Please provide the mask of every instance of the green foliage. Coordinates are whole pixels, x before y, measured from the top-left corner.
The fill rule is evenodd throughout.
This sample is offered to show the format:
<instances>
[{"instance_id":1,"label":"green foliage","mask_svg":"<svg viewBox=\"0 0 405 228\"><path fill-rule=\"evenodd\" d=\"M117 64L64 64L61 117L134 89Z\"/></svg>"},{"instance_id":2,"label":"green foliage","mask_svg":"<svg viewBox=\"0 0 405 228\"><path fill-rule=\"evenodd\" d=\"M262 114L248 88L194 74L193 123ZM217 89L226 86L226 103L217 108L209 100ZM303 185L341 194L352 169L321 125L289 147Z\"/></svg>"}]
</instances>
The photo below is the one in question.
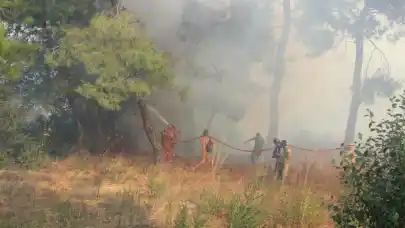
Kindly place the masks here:
<instances>
[{"instance_id":1,"label":"green foliage","mask_svg":"<svg viewBox=\"0 0 405 228\"><path fill-rule=\"evenodd\" d=\"M5 0L1 2L0 3L0 19L1 19L8 22L14 22L18 21L25 22L29 23L33 21L31 17L27 17L27 12L32 12L32 8L29 5L29 1L23 0Z\"/></svg>"},{"instance_id":2,"label":"green foliage","mask_svg":"<svg viewBox=\"0 0 405 228\"><path fill-rule=\"evenodd\" d=\"M6 38L5 28L0 25L0 74L2 81L0 88L0 135L2 135L0 142L0 149L1 151L0 162L2 166L15 162L24 167L31 168L33 163L39 162L42 155L42 149L40 144L25 133L23 128L24 124L24 118L26 114L26 110L24 106L20 104L20 101L14 97L14 92L18 82L21 77L21 71L31 63L30 61L31 54L36 50L37 46L14 40L10 40Z\"/></svg>"},{"instance_id":3,"label":"green foliage","mask_svg":"<svg viewBox=\"0 0 405 228\"><path fill-rule=\"evenodd\" d=\"M207 216L198 209L193 211L193 213L191 213L191 211L187 205L187 203L183 203L180 207L180 209L177 214L173 222L173 227L178 228L201 228L205 227L206 224L208 220L207 221Z\"/></svg>"},{"instance_id":4,"label":"green foliage","mask_svg":"<svg viewBox=\"0 0 405 228\"><path fill-rule=\"evenodd\" d=\"M0 19L10 23L25 24L29 24L34 26L43 27L47 21L47 23L53 26L57 26L69 24L72 25L85 25L96 12L95 0L55 0L51 1L47 0L7 0L0 3Z\"/></svg>"},{"instance_id":5,"label":"green foliage","mask_svg":"<svg viewBox=\"0 0 405 228\"><path fill-rule=\"evenodd\" d=\"M113 109L118 109L121 101L128 99L133 93L142 96L150 94L154 87L167 86L170 82L171 76L169 70L169 63L167 58L163 52L157 51L154 45L134 23L134 18L128 13L121 13L118 18L112 18L101 14L94 17L91 21L89 27L83 28L76 28L66 29L66 34L61 41L59 50L48 55L48 62L56 66L64 66L71 67L83 63L89 76L81 80L83 83L76 88L76 91L87 98L95 99L102 107Z\"/></svg>"},{"instance_id":6,"label":"green foliage","mask_svg":"<svg viewBox=\"0 0 405 228\"><path fill-rule=\"evenodd\" d=\"M226 207L226 200L217 195L210 192L203 192L203 193L200 198L201 198L204 200L204 204L202 206L204 212L209 214L216 215L223 213Z\"/></svg>"},{"instance_id":7,"label":"green foliage","mask_svg":"<svg viewBox=\"0 0 405 228\"><path fill-rule=\"evenodd\" d=\"M401 96L391 98L392 106L387 112L388 118L378 122L374 119L373 112L369 112L370 121L369 128L373 135L364 140L360 136L360 141L356 146L356 161L353 163L349 162L347 156L338 167L341 171L341 180L345 190L337 203L332 206L333 218L338 227L375 227L402 227L405 223L405 127L404 105L405 99L405 92Z\"/></svg>"},{"instance_id":8,"label":"green foliage","mask_svg":"<svg viewBox=\"0 0 405 228\"><path fill-rule=\"evenodd\" d=\"M228 219L228 228L253 228L260 227L263 221L260 215L260 209L254 203L250 202L245 202L238 196L234 196L236 197L232 198L228 205L228 212L229 210Z\"/></svg>"},{"instance_id":9,"label":"green foliage","mask_svg":"<svg viewBox=\"0 0 405 228\"><path fill-rule=\"evenodd\" d=\"M46 159L47 157L44 151L44 144L29 135L24 129L24 121L23 117L25 113L23 108L10 104L13 101L5 100L0 100L0 133L2 136L0 140L0 167L4 167L8 165L15 164L23 168L33 169L40 168L42 164Z\"/></svg>"},{"instance_id":10,"label":"green foliage","mask_svg":"<svg viewBox=\"0 0 405 228\"><path fill-rule=\"evenodd\" d=\"M308 48L311 56L318 56L332 49L342 41L347 38L353 38L359 31L363 32L366 39L380 39L384 37L388 37L397 40L401 38L401 34L396 32L395 25L404 23L405 7L405 2L401 1L390 1L382 3L378 0L361 1L355 0L342 1L338 0L325 0L321 1L315 0L300 0L297 6L300 12L299 16L296 21L297 29L304 35L299 38ZM385 23L380 18L387 18L390 23ZM364 8L360 8L364 4Z\"/></svg>"},{"instance_id":11,"label":"green foliage","mask_svg":"<svg viewBox=\"0 0 405 228\"><path fill-rule=\"evenodd\" d=\"M186 205L182 205L174 221L174 228L187 228L189 227L188 218L188 209Z\"/></svg>"},{"instance_id":12,"label":"green foliage","mask_svg":"<svg viewBox=\"0 0 405 228\"><path fill-rule=\"evenodd\" d=\"M149 197L154 198L161 196L165 191L165 183L159 180L152 174L151 173L148 177L147 188L148 186L148 193Z\"/></svg>"},{"instance_id":13,"label":"green foliage","mask_svg":"<svg viewBox=\"0 0 405 228\"><path fill-rule=\"evenodd\" d=\"M148 221L147 212L147 208L138 201L136 193L125 191L119 192L114 196L103 198L105 201L99 202L104 206L95 207L85 202L71 198L67 199L62 199L57 195L53 194L49 194L45 197L39 197L35 192L35 186L28 185L25 180L18 180L9 181L1 186L0 193L6 196L5 204L10 210L9 214L0 216L0 228L24 228L41 227L64 228L95 227L118 227L122 228L145 227L156 227ZM20 202L24 201L24 209L21 205L16 204L17 198ZM3 177L2 182L8 181ZM47 204L47 208L40 208Z\"/></svg>"},{"instance_id":14,"label":"green foliage","mask_svg":"<svg viewBox=\"0 0 405 228\"><path fill-rule=\"evenodd\" d=\"M215 216L224 217L228 228L254 228L259 227L264 224L265 218L265 211L261 210L260 205L264 199L264 195L259 192L262 190L259 183L255 182L248 185L243 194L235 194L228 200L223 199L217 195L209 193L204 193L201 197L204 201L204 205L201 205L204 212Z\"/></svg>"},{"instance_id":15,"label":"green foliage","mask_svg":"<svg viewBox=\"0 0 405 228\"><path fill-rule=\"evenodd\" d=\"M329 221L329 217L325 208L322 201L316 193L312 192L310 188L303 187L299 189L293 194L285 192L280 195L280 206L272 214L273 220L276 224L280 224L284 227L320 227L328 221Z\"/></svg>"},{"instance_id":16,"label":"green foliage","mask_svg":"<svg viewBox=\"0 0 405 228\"><path fill-rule=\"evenodd\" d=\"M364 103L369 105L374 104L377 97L389 97L393 96L396 91L401 88L401 84L396 79L392 78L388 72L384 72L379 69L370 77L366 77L363 81L362 96Z\"/></svg>"},{"instance_id":17,"label":"green foliage","mask_svg":"<svg viewBox=\"0 0 405 228\"><path fill-rule=\"evenodd\" d=\"M228 202L226 207L228 212L227 220L228 228L251 228L260 227L264 222L265 217L263 212L259 206L263 199L264 195L259 191L262 190L262 182L256 180L247 186L243 195L234 195Z\"/></svg>"},{"instance_id":18,"label":"green foliage","mask_svg":"<svg viewBox=\"0 0 405 228\"><path fill-rule=\"evenodd\" d=\"M20 74L23 66L29 63L30 57L32 53L36 50L36 46L15 40L7 39L6 34L6 30L4 26L0 23L0 74L2 78L8 80L6 81L12 80L16 80L20 78Z\"/></svg>"}]
</instances>

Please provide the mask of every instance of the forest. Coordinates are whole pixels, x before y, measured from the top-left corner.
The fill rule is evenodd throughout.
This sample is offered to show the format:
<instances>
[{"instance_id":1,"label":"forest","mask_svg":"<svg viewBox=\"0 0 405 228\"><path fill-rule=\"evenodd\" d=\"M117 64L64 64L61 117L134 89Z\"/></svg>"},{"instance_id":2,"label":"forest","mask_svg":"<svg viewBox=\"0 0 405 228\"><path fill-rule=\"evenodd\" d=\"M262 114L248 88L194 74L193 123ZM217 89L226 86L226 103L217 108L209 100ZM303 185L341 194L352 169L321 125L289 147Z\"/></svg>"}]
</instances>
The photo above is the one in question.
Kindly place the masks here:
<instances>
[{"instance_id":1,"label":"forest","mask_svg":"<svg viewBox=\"0 0 405 228\"><path fill-rule=\"evenodd\" d=\"M0 5L0 150L0 164L3 170L37 170L46 169L60 159L76 159L84 150L88 158L101 157L108 152L124 152L134 158L140 155L136 172L149 177L147 183L149 204L156 203L162 184L155 177L161 168L158 164L160 151L160 132L169 122L178 127L184 140L200 136L204 128L231 144L239 145L246 139L246 131L239 126L259 96L268 96L265 113L269 112L265 135L266 146L271 146L273 138L281 138L282 124L286 104L281 100L287 78L302 76L286 74L291 66L288 51L290 46L299 44L305 51L305 58L311 60L321 58L346 43L350 43L354 46L350 93L344 137L337 139L345 145L356 143L357 161L353 164L343 159L339 167L330 171L341 188L348 189L328 210L308 188L318 180L308 181L308 173L320 173L307 167L304 179L295 166L298 182L305 180L304 192L297 193L299 200L284 206L283 212L268 211L262 216L263 204L255 205L256 193L262 191L261 187L247 185L242 188L244 200L233 198L228 201L217 196L211 196L210 200L226 213L225 223L207 227L273 227L268 224L281 224L286 227L319 227L331 221L338 227L402 227L405 221L405 198L402 192L404 150L403 146L404 122L404 95L398 95L403 88L399 75L393 75L391 60L380 46L381 42L400 43L405 35L405 1L349 0L235 0L221 1L177 0L172 2L129 0L1 0ZM380 97L391 100L392 107L386 111L388 118L378 122L370 110L367 116L370 120L369 129L378 136L362 137L356 125L364 107L375 104ZM200 220L206 223L209 219L187 217L187 207L180 207L179 212L171 212L175 218L165 218L153 209L161 227L205 227L197 224ZM199 156L199 145L195 142L176 145L176 152L185 156ZM59 220L60 227L102 227L89 221L72 225L72 218ZM155 166L145 174L138 164L145 154ZM0 213L0 227L17 227L15 221ZM148 227L115 220L105 227ZM254 80L251 69L260 62L264 80ZM210 212L193 213L206 216L218 214L210 205ZM63 176L62 168L48 168L54 172ZM309 193L314 199L314 204L306 205ZM289 197L273 196L283 203ZM112 174L112 170L103 172L103 179ZM76 210L70 200L69 205L69 213ZM85 167L99 162L87 160ZM121 198L134 196L124 191ZM47 220L41 227L55 223ZM329 178L324 172L322 181ZM214 178L215 183L223 183Z\"/></svg>"}]
</instances>

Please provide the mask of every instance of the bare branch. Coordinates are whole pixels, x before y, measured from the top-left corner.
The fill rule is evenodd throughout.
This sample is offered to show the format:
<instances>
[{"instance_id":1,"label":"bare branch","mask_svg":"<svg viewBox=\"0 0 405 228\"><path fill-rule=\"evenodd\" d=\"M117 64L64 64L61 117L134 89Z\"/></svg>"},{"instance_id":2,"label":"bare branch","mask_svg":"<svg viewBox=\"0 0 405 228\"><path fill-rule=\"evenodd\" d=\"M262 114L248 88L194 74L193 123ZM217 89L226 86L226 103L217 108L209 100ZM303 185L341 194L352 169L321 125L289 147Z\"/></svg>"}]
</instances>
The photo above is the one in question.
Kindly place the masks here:
<instances>
[{"instance_id":1,"label":"bare branch","mask_svg":"<svg viewBox=\"0 0 405 228\"><path fill-rule=\"evenodd\" d=\"M372 49L374 50L372 51L367 63L366 68L364 70L364 74L367 78L368 75L368 71L370 66L371 61L375 51L376 51L376 49Z\"/></svg>"},{"instance_id":2,"label":"bare branch","mask_svg":"<svg viewBox=\"0 0 405 228\"><path fill-rule=\"evenodd\" d=\"M365 76L367 77L369 68L371 63L371 61L375 51L378 51L380 54L382 58L385 62L386 65L382 68L389 74L391 71L390 64L388 60L388 59L385 54L376 44L376 43L369 38L367 40L371 43L374 48L368 60L367 65L364 71Z\"/></svg>"},{"instance_id":3,"label":"bare branch","mask_svg":"<svg viewBox=\"0 0 405 228\"><path fill-rule=\"evenodd\" d=\"M388 60L388 59L383 51L376 45L374 41L373 41L369 38L368 37L368 41L373 45L374 49L378 51L381 55L381 56L384 60L386 63L387 68L386 69L388 73L391 72L390 64Z\"/></svg>"}]
</instances>

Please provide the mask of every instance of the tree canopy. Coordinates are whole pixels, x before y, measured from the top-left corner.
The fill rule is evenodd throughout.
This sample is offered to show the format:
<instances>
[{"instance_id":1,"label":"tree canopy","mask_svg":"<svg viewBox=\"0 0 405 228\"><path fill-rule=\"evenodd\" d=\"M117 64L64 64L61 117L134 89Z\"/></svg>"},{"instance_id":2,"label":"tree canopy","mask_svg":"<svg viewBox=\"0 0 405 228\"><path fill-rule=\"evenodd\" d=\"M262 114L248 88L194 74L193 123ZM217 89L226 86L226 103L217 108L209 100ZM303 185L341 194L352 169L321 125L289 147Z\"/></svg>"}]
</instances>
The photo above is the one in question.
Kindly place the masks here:
<instances>
[{"instance_id":1,"label":"tree canopy","mask_svg":"<svg viewBox=\"0 0 405 228\"><path fill-rule=\"evenodd\" d=\"M44 144L44 150L54 150L57 144L77 144L102 152L108 143L115 138L118 133L115 124L116 120L126 111L119 111L121 106L138 106L137 102L151 94L157 89L171 89L173 78L169 56L156 48L154 44L141 27L138 20L130 13L117 8L117 3L90 0L80 1L55 1L11 0L0 3L0 18L8 27L1 34L10 37L6 43L2 42L2 55L6 57L9 64L1 66L1 70L7 77L2 85L2 91L7 89L10 95L18 90L18 105L15 110L8 106L2 106L10 115L12 110L18 111L13 120L26 118L21 112L26 109L30 118L23 121L10 121L14 129L32 136ZM29 55L21 50L30 46L40 47ZM52 133L50 142L41 141L46 131ZM32 56L32 64L25 63L26 56ZM10 105L10 100L2 99ZM66 127L71 124L75 127Z\"/></svg>"},{"instance_id":2,"label":"tree canopy","mask_svg":"<svg viewBox=\"0 0 405 228\"><path fill-rule=\"evenodd\" d=\"M386 1L383 3L377 0L351 0L347 1L331 0L320 1L314 0L300 0L298 4L299 15L296 22L298 29L302 32L301 41L308 47L312 55L320 55L334 47L346 38L354 38L359 31L364 31L364 35L366 39L381 39L388 36L397 40L400 38L401 33L397 30L396 25L404 23L405 2L397 1ZM362 22L361 26L359 23L360 19Z\"/></svg>"},{"instance_id":3,"label":"tree canopy","mask_svg":"<svg viewBox=\"0 0 405 228\"><path fill-rule=\"evenodd\" d=\"M356 0L343 1L333 0L320 1L312 0L303 0L299 2L299 7L301 11L297 25L298 29L303 35L300 40L310 49L310 56L319 56L339 45L342 41L353 40L355 44L355 58L351 90L352 94L345 134L345 143L352 143L355 139L355 128L357 121L357 114L361 104L371 104L376 96L392 96L395 90L399 88L399 83L391 79L391 71L389 66L389 62L382 51L374 41L383 39L387 40L396 41L403 37L404 33L403 30L405 10L405 2L393 1L388 1L383 4L379 1L371 0L364 0L360 1ZM374 51L377 50L384 60L377 69L372 69L376 72L370 77L368 75L370 64L365 61L364 51L368 42L374 49L368 62L373 58ZM362 66L366 64L365 68Z\"/></svg>"},{"instance_id":4,"label":"tree canopy","mask_svg":"<svg viewBox=\"0 0 405 228\"><path fill-rule=\"evenodd\" d=\"M119 108L121 102L127 99L133 94L140 96L149 95L154 88L170 85L172 78L169 61L167 57L163 52L156 50L153 43L145 36L137 25L133 16L125 12L119 14L117 18L113 18L102 14L96 15L90 22L89 26L84 28L73 28L65 30L65 36L61 39L59 48L55 51L49 54L48 59L49 63L54 66L62 66L71 67L83 64L86 72L87 76L80 79L81 82L75 90L85 97L94 99L102 106L108 108L115 109Z\"/></svg>"},{"instance_id":5,"label":"tree canopy","mask_svg":"<svg viewBox=\"0 0 405 228\"><path fill-rule=\"evenodd\" d=\"M36 46L22 42L8 39L6 35L6 30L4 26L0 24L0 117L0 135L2 135L0 142L0 149L3 153L0 157L0 163L4 162L7 156L17 157L21 153L25 151L26 146L30 146L30 139L22 132L20 127L23 122L23 118L27 111L22 107L20 102L15 97L18 90L18 84L21 72L31 63L30 58L36 49Z\"/></svg>"}]
</instances>

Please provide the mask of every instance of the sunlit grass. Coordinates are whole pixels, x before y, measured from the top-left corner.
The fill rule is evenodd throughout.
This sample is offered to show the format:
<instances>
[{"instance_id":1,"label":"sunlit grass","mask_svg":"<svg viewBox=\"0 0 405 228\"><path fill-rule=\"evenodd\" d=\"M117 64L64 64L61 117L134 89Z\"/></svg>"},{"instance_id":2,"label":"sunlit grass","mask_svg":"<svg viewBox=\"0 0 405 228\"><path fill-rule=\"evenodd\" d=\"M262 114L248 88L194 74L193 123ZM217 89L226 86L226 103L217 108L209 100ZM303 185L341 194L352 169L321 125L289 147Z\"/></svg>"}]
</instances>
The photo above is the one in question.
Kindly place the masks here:
<instances>
[{"instance_id":1,"label":"sunlit grass","mask_svg":"<svg viewBox=\"0 0 405 228\"><path fill-rule=\"evenodd\" d=\"M325 196L330 194L325 185L321 192L316 188L318 179L315 174L320 172L309 171L306 184L295 183L294 178L299 175L292 174L286 186L279 186L279 183L269 180L265 183L257 183L250 174L246 174L242 182L240 176L244 173L221 170L214 176L212 172L204 171L191 172L188 167L165 164L160 164L155 167L150 166L141 158L135 162L124 158L96 157L83 154L79 156L72 156L63 161L56 162L38 171L26 171L18 169L5 170L0 172L0 227L76 227L194 227L224 227L243 228L279 225L283 227L328 227L329 220Z\"/></svg>"}]
</instances>

